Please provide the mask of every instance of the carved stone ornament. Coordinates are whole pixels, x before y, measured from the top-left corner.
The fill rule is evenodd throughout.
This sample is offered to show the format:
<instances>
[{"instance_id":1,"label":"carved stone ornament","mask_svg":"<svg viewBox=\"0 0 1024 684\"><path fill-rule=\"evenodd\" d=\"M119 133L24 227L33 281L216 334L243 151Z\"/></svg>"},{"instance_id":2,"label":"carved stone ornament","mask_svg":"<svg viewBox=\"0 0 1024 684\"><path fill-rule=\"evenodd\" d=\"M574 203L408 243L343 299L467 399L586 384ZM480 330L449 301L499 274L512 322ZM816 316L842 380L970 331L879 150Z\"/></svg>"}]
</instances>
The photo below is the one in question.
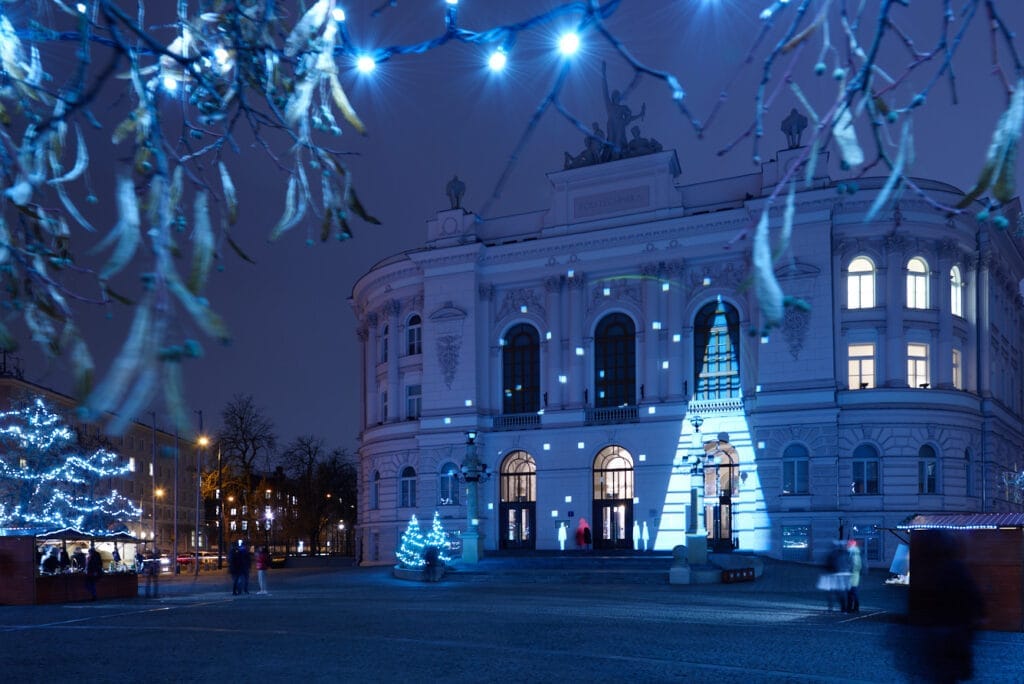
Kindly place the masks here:
<instances>
[{"instance_id":1,"label":"carved stone ornament","mask_svg":"<svg viewBox=\"0 0 1024 684\"><path fill-rule=\"evenodd\" d=\"M811 313L809 310L803 310L792 306L786 308L783 323L783 330L788 348L794 360L797 360L804 346L808 331Z\"/></svg>"},{"instance_id":2,"label":"carved stone ornament","mask_svg":"<svg viewBox=\"0 0 1024 684\"><path fill-rule=\"evenodd\" d=\"M540 299L532 288L525 288L506 292L496 318L500 320L505 318L506 316L522 312L523 307L541 317L545 318L545 310Z\"/></svg>"},{"instance_id":3,"label":"carved stone ornament","mask_svg":"<svg viewBox=\"0 0 1024 684\"><path fill-rule=\"evenodd\" d=\"M451 389L459 365L461 349L463 340L463 330L467 313L462 309L453 305L452 301L447 301L443 306L430 314L429 318L435 333L437 358L446 386Z\"/></svg>"}]
</instances>

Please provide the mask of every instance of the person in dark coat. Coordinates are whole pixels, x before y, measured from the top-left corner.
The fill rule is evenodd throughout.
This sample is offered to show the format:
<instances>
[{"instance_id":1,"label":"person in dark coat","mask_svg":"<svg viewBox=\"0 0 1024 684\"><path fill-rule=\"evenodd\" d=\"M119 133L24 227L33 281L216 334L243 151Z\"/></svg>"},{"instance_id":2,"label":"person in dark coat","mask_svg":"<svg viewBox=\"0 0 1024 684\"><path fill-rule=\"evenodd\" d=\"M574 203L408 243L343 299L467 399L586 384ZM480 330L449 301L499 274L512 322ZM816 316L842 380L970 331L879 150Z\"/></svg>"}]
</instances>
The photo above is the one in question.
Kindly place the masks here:
<instances>
[{"instance_id":1,"label":"person in dark coat","mask_svg":"<svg viewBox=\"0 0 1024 684\"><path fill-rule=\"evenodd\" d=\"M229 557L229 571L232 577L233 583L233 595L248 594L248 577L251 565L251 556L244 542L233 547Z\"/></svg>"},{"instance_id":2,"label":"person in dark coat","mask_svg":"<svg viewBox=\"0 0 1024 684\"><path fill-rule=\"evenodd\" d=\"M91 600L95 601L97 599L96 582L102 575L102 559L99 553L93 545L89 550L85 561L86 587L90 594Z\"/></svg>"}]
</instances>

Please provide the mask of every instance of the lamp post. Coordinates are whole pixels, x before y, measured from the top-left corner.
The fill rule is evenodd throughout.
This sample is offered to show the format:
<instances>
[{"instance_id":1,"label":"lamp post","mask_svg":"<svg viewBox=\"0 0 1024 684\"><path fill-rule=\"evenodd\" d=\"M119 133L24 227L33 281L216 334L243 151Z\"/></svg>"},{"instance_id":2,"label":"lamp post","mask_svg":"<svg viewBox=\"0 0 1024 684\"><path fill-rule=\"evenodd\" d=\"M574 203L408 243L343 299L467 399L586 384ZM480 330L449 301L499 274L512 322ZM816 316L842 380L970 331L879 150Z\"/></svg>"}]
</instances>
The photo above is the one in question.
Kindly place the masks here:
<instances>
[{"instance_id":1,"label":"lamp post","mask_svg":"<svg viewBox=\"0 0 1024 684\"><path fill-rule=\"evenodd\" d=\"M705 449L699 432L704 420L698 413L690 417L690 422L694 429L694 446L696 453L692 456L690 473L691 487L691 510L694 517L692 528L694 532L686 534L687 544L687 557L690 565L703 565L707 563L707 532L705 519L704 500L705 496L704 487L704 473Z\"/></svg>"},{"instance_id":2,"label":"lamp post","mask_svg":"<svg viewBox=\"0 0 1024 684\"><path fill-rule=\"evenodd\" d=\"M156 502L158 498L162 499L164 495L164 489L159 487L153 487L153 524L152 541L154 552L157 548L157 536L156 532L157 528L156 521Z\"/></svg>"},{"instance_id":3,"label":"lamp post","mask_svg":"<svg viewBox=\"0 0 1024 684\"><path fill-rule=\"evenodd\" d=\"M201 515L201 469L203 453L206 448L209 444L209 438L204 435L200 435L198 439L198 448L196 456L197 461L196 468L196 502L195 525L195 567L194 572L198 576L200 561L200 537Z\"/></svg>"},{"instance_id":4,"label":"lamp post","mask_svg":"<svg viewBox=\"0 0 1024 684\"><path fill-rule=\"evenodd\" d=\"M469 563L477 563L482 556L483 540L483 534L479 528L478 505L478 491L479 483L487 480L490 476L486 465L479 460L475 441L477 434L474 430L466 433L466 454L461 466L461 479L467 484L467 529L463 537L463 548L462 561Z\"/></svg>"},{"instance_id":5,"label":"lamp post","mask_svg":"<svg viewBox=\"0 0 1024 684\"><path fill-rule=\"evenodd\" d=\"M218 442L217 463L218 469L217 492L218 534L218 560L217 565L218 569L222 569L223 565L223 547L224 541L223 528L224 524L223 509L222 468L222 453L220 444Z\"/></svg>"}]
</instances>

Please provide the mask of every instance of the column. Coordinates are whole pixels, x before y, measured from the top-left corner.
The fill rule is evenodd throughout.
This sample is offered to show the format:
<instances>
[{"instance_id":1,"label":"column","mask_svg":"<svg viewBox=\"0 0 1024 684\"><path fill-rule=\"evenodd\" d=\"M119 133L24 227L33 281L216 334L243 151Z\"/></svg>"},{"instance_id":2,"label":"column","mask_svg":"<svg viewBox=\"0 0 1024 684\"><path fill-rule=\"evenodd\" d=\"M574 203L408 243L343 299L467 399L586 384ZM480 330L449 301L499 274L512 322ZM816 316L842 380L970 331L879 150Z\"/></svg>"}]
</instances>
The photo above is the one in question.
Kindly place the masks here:
<instances>
[{"instance_id":1,"label":"column","mask_svg":"<svg viewBox=\"0 0 1024 684\"><path fill-rule=\"evenodd\" d=\"M388 321L389 341L387 373L388 401L388 413L387 422L395 422L400 420L400 407L402 399L400 395L399 374L399 362L402 346L400 342L399 317L401 310L401 303L396 300L390 300L385 306L385 311Z\"/></svg>"},{"instance_id":2,"label":"column","mask_svg":"<svg viewBox=\"0 0 1024 684\"><path fill-rule=\"evenodd\" d=\"M588 357L586 353L591 350L585 350L584 356L577 355L576 349L584 347L584 316L586 300L586 279L584 275L577 272L568 280L570 300L569 304L570 322L568 355L570 359L569 365L570 369L566 391L569 397L567 404L571 408L579 408L584 406L584 392L588 385L585 362ZM592 396L589 403L593 402Z\"/></svg>"},{"instance_id":3,"label":"column","mask_svg":"<svg viewBox=\"0 0 1024 684\"><path fill-rule=\"evenodd\" d=\"M660 357L658 350L659 331L654 329L655 322L662 323L658 313L658 300L660 292L660 283L658 279L658 269L657 264L649 263L641 265L641 272L644 284L643 293L644 310L640 325L642 329L641 337L643 353L641 358L643 362L641 380L644 390L644 397L641 402L655 402L659 396Z\"/></svg>"},{"instance_id":4,"label":"column","mask_svg":"<svg viewBox=\"0 0 1024 684\"><path fill-rule=\"evenodd\" d=\"M903 249L903 240L898 236L891 236L886 239L886 266L884 276L884 291L876 294L876 305L884 303L886 311L885 357L882 361L885 374L884 379L880 386L891 387L907 387L906 364L906 348L903 331L904 309L906 302L906 284Z\"/></svg>"},{"instance_id":5,"label":"column","mask_svg":"<svg viewBox=\"0 0 1024 684\"><path fill-rule=\"evenodd\" d=\"M365 322L366 326L365 360L366 394L366 426L371 426L377 424L379 417L379 396L376 372L379 344L378 317L376 313L371 313L366 316Z\"/></svg>"},{"instance_id":6,"label":"column","mask_svg":"<svg viewBox=\"0 0 1024 684\"><path fill-rule=\"evenodd\" d=\"M563 280L561 276L552 276L545 279L546 305L547 330L541 331L543 343L545 372L542 393L542 405L544 409L561 407L563 403L563 387L557 378L565 372L561 359L563 318L560 314Z\"/></svg>"},{"instance_id":7,"label":"column","mask_svg":"<svg viewBox=\"0 0 1024 684\"><path fill-rule=\"evenodd\" d=\"M667 398L671 401L677 401L683 399L683 381L684 357L691 348L692 341L688 341L683 335L682 318L682 277L684 265L682 262L670 264L666 273L669 290L667 302L666 341L666 353L665 357L669 362ZM679 342L673 342L675 335L679 335Z\"/></svg>"}]
</instances>

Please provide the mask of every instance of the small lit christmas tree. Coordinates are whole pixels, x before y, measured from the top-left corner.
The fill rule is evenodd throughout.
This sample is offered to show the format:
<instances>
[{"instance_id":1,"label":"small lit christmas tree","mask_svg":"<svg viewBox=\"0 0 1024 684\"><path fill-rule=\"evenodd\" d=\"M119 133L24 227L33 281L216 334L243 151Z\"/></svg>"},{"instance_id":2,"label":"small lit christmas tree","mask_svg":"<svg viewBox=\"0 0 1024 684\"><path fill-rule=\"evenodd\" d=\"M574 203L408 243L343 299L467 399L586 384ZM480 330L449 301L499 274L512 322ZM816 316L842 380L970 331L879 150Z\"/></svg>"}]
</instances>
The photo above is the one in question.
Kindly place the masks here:
<instances>
[{"instance_id":1,"label":"small lit christmas tree","mask_svg":"<svg viewBox=\"0 0 1024 684\"><path fill-rule=\"evenodd\" d=\"M406 531L403 533L400 546L396 554L397 559L402 566L408 568L421 568L426 564L423 558L424 542L424 537L420 529L419 523L414 513L409 522Z\"/></svg>"},{"instance_id":2,"label":"small lit christmas tree","mask_svg":"<svg viewBox=\"0 0 1024 684\"><path fill-rule=\"evenodd\" d=\"M75 434L40 398L30 405L0 414L0 528L20 528L53 529L73 527L88 533L106 533L112 524L139 517L141 511L126 498L105 484L102 480L123 475L129 471L128 465L114 453L101 448L85 455L78 451Z\"/></svg>"},{"instance_id":3,"label":"small lit christmas tree","mask_svg":"<svg viewBox=\"0 0 1024 684\"><path fill-rule=\"evenodd\" d=\"M447 533L442 525L438 512L435 511L430 531L426 535L424 541L424 548L433 546L437 548L439 553L438 558L442 563L449 563L451 560L450 552L451 546Z\"/></svg>"}]
</instances>

